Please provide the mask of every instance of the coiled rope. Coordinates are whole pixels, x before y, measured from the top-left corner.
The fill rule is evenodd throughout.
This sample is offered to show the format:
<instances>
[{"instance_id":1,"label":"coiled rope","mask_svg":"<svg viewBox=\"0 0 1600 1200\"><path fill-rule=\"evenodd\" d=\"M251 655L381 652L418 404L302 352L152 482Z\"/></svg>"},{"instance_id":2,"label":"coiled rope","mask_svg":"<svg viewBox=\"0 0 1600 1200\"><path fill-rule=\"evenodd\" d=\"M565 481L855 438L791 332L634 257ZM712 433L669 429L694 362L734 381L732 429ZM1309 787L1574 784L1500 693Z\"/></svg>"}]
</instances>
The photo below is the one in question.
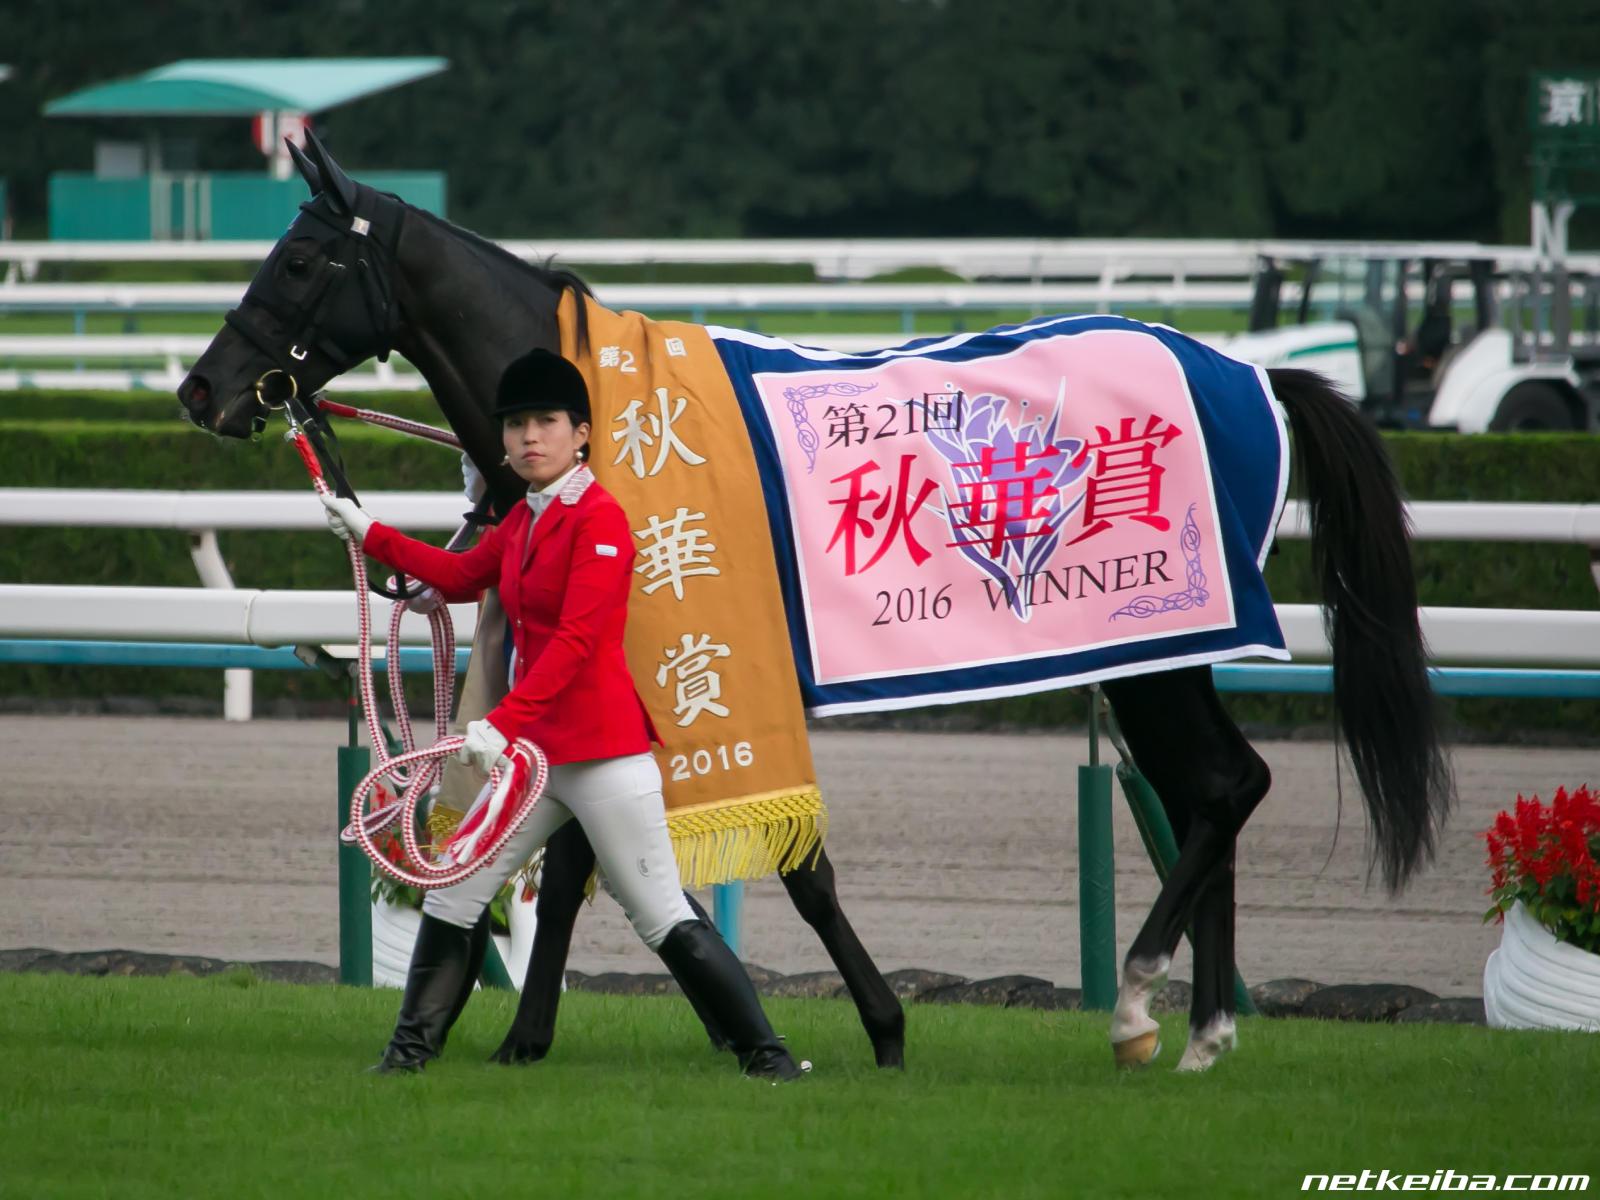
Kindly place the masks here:
<instances>
[{"instance_id":1,"label":"coiled rope","mask_svg":"<svg viewBox=\"0 0 1600 1200\"><path fill-rule=\"evenodd\" d=\"M359 845L377 869L399 882L420 889L443 888L462 882L493 861L533 810L547 785L548 765L543 751L527 738L515 739L504 755L510 766L491 770L488 784L435 857L416 835L417 804L429 796L446 760L454 756L466 739L447 732L454 691L455 630L448 608L442 601L428 611L434 659L435 743L418 749L404 693L400 659L400 627L406 608L402 602L392 605L386 654L389 690L401 736L402 752L389 758L378 714L371 665L371 618L366 565L360 546L350 540L346 545L358 600L358 689L376 764L357 784L351 799L352 820L339 836L342 842ZM292 441L318 495L333 495L311 442L291 403L285 406ZM408 863L393 863L377 846L375 838L397 823ZM400 792L398 799L369 808L383 778L388 777Z\"/></svg>"}]
</instances>

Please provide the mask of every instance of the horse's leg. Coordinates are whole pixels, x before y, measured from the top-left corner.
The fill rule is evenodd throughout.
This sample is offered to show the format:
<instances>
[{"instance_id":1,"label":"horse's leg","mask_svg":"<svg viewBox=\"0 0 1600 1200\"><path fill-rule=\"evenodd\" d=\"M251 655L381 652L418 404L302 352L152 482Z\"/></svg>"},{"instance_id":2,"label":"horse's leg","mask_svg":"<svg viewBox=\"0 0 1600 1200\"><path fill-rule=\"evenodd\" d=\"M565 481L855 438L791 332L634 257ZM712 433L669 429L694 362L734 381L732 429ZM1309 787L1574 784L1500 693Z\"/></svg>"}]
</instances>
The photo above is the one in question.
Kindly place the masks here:
<instances>
[{"instance_id":1,"label":"horse's leg","mask_svg":"<svg viewBox=\"0 0 1600 1200\"><path fill-rule=\"evenodd\" d=\"M1109 682L1104 685L1134 759L1162 801L1180 843L1180 856L1127 954L1110 1035L1118 1065L1140 1065L1151 1060L1159 1048L1158 1025L1148 1012L1149 999L1165 980L1173 952L1213 884L1225 871L1227 881L1205 909L1204 931L1196 927L1195 1002L1191 1010L1191 1033L1205 1040L1218 1013L1231 1013L1233 891L1231 865L1236 834L1270 786L1270 772L1225 712L1212 684L1209 666ZM1209 981L1225 972L1227 983L1220 991Z\"/></svg>"},{"instance_id":2,"label":"horse's leg","mask_svg":"<svg viewBox=\"0 0 1600 1200\"><path fill-rule=\"evenodd\" d=\"M534 941L516 1014L502 1045L492 1054L492 1061L510 1064L534 1062L546 1057L552 1043L563 975L577 915L582 903L586 883L594 867L595 856L578 820L569 820L550 838L545 847L541 882L535 910L536 920Z\"/></svg>"},{"instance_id":3,"label":"horse's leg","mask_svg":"<svg viewBox=\"0 0 1600 1200\"><path fill-rule=\"evenodd\" d=\"M1235 890L1234 851L1232 847L1204 886L1195 909L1193 929L1195 966L1190 1038L1177 1068L1181 1071L1202 1071L1236 1044L1234 976Z\"/></svg>"},{"instance_id":4,"label":"horse's leg","mask_svg":"<svg viewBox=\"0 0 1600 1200\"><path fill-rule=\"evenodd\" d=\"M796 910L816 932L846 984L874 1049L876 1064L881 1068L904 1068L904 1009L864 948L844 914L837 896L834 870L824 850L819 849L815 857L781 877Z\"/></svg>"},{"instance_id":5,"label":"horse's leg","mask_svg":"<svg viewBox=\"0 0 1600 1200\"><path fill-rule=\"evenodd\" d=\"M1149 1012L1149 1003L1166 981L1171 958L1182 935L1183 924L1178 923L1176 933L1171 933L1172 919L1166 910L1150 913L1126 955L1111 1027L1111 1040L1118 1065L1126 1067L1147 1065L1160 1051L1159 1026ZM1194 823L1190 809L1163 792L1157 794L1181 853L1189 845ZM1164 888L1156 907L1165 900L1169 909L1174 899ZM1177 864L1168 875L1169 884L1177 871ZM1120 707L1117 711L1119 723L1125 718Z\"/></svg>"}]
</instances>

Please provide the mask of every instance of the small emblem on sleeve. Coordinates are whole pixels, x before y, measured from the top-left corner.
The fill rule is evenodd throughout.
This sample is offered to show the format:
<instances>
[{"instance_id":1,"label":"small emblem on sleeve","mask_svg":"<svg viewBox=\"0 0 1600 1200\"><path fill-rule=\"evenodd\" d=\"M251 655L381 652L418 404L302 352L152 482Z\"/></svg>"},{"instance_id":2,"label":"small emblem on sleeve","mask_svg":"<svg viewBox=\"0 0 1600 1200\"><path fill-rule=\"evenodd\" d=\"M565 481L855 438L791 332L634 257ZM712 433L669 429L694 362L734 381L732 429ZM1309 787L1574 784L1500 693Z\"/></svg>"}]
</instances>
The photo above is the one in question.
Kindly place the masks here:
<instances>
[{"instance_id":1,"label":"small emblem on sleeve","mask_svg":"<svg viewBox=\"0 0 1600 1200\"><path fill-rule=\"evenodd\" d=\"M619 552L617 547L613 545L603 544L596 544L595 551L598 555L608 557L616 557Z\"/></svg>"}]
</instances>

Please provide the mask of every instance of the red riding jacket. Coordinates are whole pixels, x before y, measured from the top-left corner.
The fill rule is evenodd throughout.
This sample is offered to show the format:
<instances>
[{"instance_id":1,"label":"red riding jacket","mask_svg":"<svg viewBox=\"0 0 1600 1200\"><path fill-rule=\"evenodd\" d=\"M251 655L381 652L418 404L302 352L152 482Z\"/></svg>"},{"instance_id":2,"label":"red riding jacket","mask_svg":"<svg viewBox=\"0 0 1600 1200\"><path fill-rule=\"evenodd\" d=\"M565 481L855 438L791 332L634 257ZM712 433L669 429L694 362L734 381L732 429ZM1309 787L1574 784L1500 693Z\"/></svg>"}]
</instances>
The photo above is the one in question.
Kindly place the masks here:
<instances>
[{"instance_id":1,"label":"red riding jacket","mask_svg":"<svg viewBox=\"0 0 1600 1200\"><path fill-rule=\"evenodd\" d=\"M620 505L583 468L563 488L534 523L530 505L521 502L500 524L487 530L471 550L458 554L435 548L375 521L362 543L366 553L438 589L452 604L473 600L486 587L497 584L516 648L516 677L507 696L487 717L509 739L526 736L540 746L552 765L640 753L660 739L633 684L624 656L623 639L635 553L629 523Z\"/></svg>"}]
</instances>

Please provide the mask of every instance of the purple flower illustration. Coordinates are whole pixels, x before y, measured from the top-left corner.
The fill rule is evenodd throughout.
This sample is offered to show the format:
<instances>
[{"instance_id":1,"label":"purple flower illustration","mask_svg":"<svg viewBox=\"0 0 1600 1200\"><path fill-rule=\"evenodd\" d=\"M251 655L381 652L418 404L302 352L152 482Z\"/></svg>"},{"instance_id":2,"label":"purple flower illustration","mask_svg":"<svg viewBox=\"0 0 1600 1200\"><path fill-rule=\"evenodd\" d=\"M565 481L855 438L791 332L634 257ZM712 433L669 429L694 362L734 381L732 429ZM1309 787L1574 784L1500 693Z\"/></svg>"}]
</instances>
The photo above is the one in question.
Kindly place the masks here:
<instances>
[{"instance_id":1,"label":"purple flower illustration","mask_svg":"<svg viewBox=\"0 0 1600 1200\"><path fill-rule=\"evenodd\" d=\"M1062 524L1084 502L1082 492L1068 501L1063 492L1089 471L1088 459L1076 468L1070 464L1084 444L1081 438L1058 435L1063 397L1060 393L1050 414L1015 427L1004 418L1008 399L992 393L963 398L957 406L959 427L927 428L926 437L950 465L956 484L956 495L945 494L945 514L952 541L968 560L996 582L1018 620L1027 621L1031 613L1025 577L1043 568L1057 548ZM985 470L985 450L990 451Z\"/></svg>"}]
</instances>

